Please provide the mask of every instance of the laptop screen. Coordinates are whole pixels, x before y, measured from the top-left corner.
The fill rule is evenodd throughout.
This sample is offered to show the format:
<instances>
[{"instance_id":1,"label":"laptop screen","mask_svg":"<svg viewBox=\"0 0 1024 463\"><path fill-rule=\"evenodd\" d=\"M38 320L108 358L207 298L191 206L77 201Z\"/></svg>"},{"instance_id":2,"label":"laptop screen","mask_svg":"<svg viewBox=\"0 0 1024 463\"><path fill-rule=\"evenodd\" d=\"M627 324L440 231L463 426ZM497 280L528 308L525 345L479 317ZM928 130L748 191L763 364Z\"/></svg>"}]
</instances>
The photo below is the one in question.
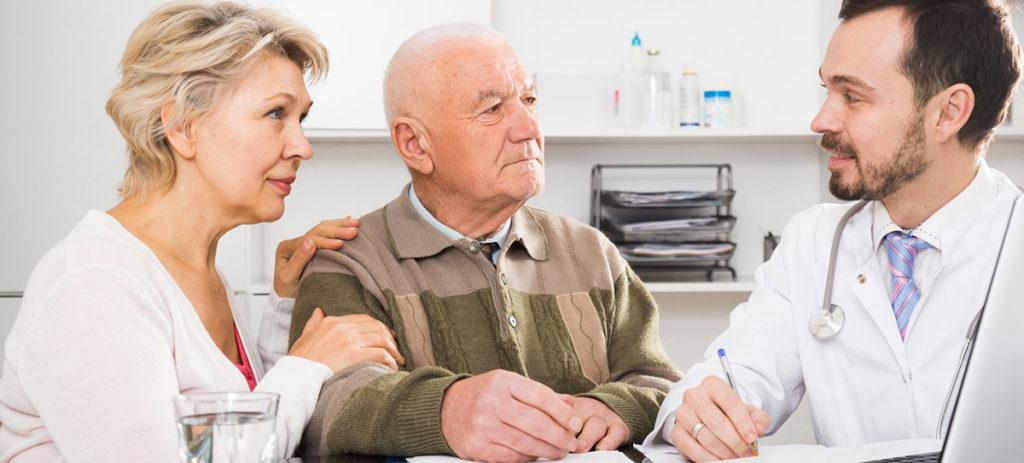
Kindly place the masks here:
<instances>
[{"instance_id":1,"label":"laptop screen","mask_svg":"<svg viewBox=\"0 0 1024 463\"><path fill-rule=\"evenodd\" d=\"M1018 461L1021 457L1022 421L1024 417L1024 196L1017 198L1008 224L979 323L976 340L968 361L943 450L942 461Z\"/></svg>"}]
</instances>

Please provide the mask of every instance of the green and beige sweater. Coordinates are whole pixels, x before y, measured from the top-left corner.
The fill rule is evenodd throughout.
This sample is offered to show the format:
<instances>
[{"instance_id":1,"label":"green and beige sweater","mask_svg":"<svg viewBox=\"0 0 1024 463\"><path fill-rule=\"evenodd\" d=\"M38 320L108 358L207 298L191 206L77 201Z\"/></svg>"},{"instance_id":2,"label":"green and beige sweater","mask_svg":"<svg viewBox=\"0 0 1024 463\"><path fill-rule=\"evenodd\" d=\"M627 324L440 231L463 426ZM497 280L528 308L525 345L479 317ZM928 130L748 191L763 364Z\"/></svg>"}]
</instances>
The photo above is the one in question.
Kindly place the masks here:
<instances>
[{"instance_id":1,"label":"green and beige sweater","mask_svg":"<svg viewBox=\"0 0 1024 463\"><path fill-rule=\"evenodd\" d=\"M397 373L377 363L365 362L337 373L325 385L301 446L305 454L352 453L399 456L452 453L440 429L440 409L445 389L456 380L497 369L518 373L551 387L556 392L598 399L621 416L631 430L631 442L640 442L651 429L665 392L680 376L663 351L658 334L658 313L654 301L611 243L595 229L549 212L523 206L512 218L509 236L495 264L472 240L453 240L427 223L412 206L407 188L396 200L362 218L359 235L338 251L319 250L304 273L293 314L289 343L294 343L315 307L322 307L327 315L368 314L390 326L407 364Z\"/></svg>"}]
</instances>

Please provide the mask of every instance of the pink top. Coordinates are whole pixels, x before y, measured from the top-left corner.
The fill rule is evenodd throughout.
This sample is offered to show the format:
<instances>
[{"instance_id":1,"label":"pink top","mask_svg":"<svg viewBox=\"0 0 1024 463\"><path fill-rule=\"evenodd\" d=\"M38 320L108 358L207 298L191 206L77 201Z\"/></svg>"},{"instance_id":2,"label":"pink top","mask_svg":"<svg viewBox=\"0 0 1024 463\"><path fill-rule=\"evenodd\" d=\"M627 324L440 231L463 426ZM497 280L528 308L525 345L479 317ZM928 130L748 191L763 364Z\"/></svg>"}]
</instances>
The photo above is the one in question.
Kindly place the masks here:
<instances>
[{"instance_id":1,"label":"pink top","mask_svg":"<svg viewBox=\"0 0 1024 463\"><path fill-rule=\"evenodd\" d=\"M251 366L249 362L242 342L238 330L236 325L234 331L236 341L242 364L232 362L240 371L246 379L250 391L254 390L257 383Z\"/></svg>"}]
</instances>

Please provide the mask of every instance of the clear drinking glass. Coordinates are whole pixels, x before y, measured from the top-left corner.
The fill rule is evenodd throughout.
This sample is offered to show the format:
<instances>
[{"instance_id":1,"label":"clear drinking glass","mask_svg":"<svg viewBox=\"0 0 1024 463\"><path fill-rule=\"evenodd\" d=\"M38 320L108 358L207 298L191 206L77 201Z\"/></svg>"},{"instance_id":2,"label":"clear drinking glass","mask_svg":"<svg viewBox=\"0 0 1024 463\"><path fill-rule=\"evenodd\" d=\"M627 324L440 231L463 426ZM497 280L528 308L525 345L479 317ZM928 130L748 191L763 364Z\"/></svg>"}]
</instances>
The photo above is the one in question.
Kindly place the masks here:
<instances>
[{"instance_id":1,"label":"clear drinking glass","mask_svg":"<svg viewBox=\"0 0 1024 463\"><path fill-rule=\"evenodd\" d=\"M259 392L211 392L178 395L173 399L178 426L180 462L185 463L203 463L252 462L267 463L274 460L275 450L274 427L279 398L278 394Z\"/></svg>"}]
</instances>

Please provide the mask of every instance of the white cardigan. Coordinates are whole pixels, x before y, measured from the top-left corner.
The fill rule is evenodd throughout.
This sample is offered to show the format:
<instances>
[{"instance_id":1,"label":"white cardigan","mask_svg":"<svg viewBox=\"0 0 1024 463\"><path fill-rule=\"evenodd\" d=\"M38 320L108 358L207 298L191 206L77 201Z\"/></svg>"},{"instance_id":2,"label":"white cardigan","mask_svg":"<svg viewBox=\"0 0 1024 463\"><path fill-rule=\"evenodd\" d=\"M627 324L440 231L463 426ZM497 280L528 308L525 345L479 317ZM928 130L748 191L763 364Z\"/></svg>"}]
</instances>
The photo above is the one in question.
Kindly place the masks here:
<instances>
[{"instance_id":1,"label":"white cardigan","mask_svg":"<svg viewBox=\"0 0 1024 463\"><path fill-rule=\"evenodd\" d=\"M172 399L177 393L208 391L248 391L246 379L211 339L188 299L150 249L110 216L94 209L68 235L43 257L30 278L17 319L7 341L0 383L0 462L43 461L177 461L177 435ZM229 284L224 282L237 326L258 383L256 390L281 394L276 426L277 452L284 457L292 454L315 406L322 383L333 374L328 366L296 357L284 357L267 373Z\"/></svg>"}]
</instances>

